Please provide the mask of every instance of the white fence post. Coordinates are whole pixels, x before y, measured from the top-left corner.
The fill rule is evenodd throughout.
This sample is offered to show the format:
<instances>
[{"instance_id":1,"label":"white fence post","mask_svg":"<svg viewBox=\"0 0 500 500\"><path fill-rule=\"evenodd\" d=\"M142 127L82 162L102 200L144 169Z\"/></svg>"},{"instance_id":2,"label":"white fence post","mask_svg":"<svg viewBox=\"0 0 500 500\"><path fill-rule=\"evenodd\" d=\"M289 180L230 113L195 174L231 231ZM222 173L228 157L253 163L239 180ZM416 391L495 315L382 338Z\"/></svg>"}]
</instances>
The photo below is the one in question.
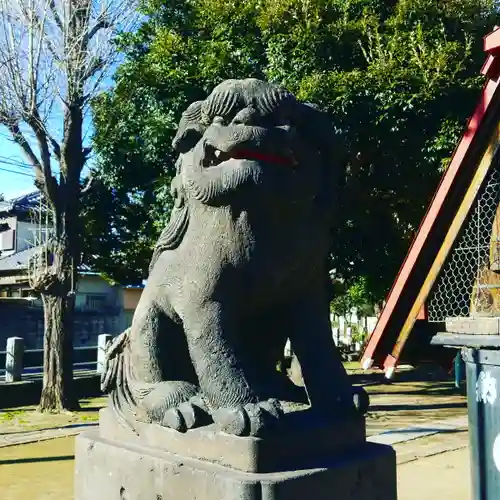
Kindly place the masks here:
<instances>
[{"instance_id":1,"label":"white fence post","mask_svg":"<svg viewBox=\"0 0 500 500\"><path fill-rule=\"evenodd\" d=\"M97 365L97 373L101 375L104 370L105 359L106 353L106 347L108 342L112 340L113 336L109 334L99 334L98 337L98 342Z\"/></svg>"},{"instance_id":2,"label":"white fence post","mask_svg":"<svg viewBox=\"0 0 500 500\"><path fill-rule=\"evenodd\" d=\"M11 337L7 339L6 349L5 370L5 382L13 382L20 381L22 377L23 367L24 343L24 339L20 337Z\"/></svg>"}]
</instances>

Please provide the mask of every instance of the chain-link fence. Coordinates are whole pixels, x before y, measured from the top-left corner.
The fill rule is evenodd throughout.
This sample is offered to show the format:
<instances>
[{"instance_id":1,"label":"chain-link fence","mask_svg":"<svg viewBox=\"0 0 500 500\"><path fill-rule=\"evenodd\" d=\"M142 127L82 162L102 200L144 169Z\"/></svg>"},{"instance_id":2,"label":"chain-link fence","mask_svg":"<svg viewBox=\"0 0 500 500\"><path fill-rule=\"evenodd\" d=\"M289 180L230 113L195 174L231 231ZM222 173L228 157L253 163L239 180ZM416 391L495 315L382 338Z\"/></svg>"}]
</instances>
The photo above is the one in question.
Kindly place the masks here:
<instances>
[{"instance_id":1,"label":"chain-link fence","mask_svg":"<svg viewBox=\"0 0 500 500\"><path fill-rule=\"evenodd\" d=\"M500 273L496 273L494 269L500 270L500 241L494 241L500 234L495 228L500 222L500 214L496 217L500 199L500 165L495 161L495 166L490 173L475 202L460 234L440 274L428 301L428 320L434 322L441 322L449 318L467 317L476 315L486 315L495 311L496 290L500 293Z\"/></svg>"}]
</instances>

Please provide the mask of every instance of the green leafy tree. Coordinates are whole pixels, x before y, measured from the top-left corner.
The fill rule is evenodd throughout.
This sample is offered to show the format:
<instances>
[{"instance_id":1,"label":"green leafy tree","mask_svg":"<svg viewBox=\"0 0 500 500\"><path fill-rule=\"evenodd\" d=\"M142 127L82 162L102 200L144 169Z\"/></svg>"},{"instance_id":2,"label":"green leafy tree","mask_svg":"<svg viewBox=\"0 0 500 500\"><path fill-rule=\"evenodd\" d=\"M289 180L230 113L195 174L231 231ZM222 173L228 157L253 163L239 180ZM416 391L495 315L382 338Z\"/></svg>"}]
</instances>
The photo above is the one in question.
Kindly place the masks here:
<instances>
[{"instance_id":1,"label":"green leafy tree","mask_svg":"<svg viewBox=\"0 0 500 500\"><path fill-rule=\"evenodd\" d=\"M99 263L113 275L125 275L118 267L129 267L145 277L152 244L169 214L171 202L166 188L173 174L175 161L170 146L180 114L191 101L205 97L216 84L227 78L258 77L281 83L303 100L314 102L326 109L345 140L337 167L346 172L331 263L344 284L344 293L362 283L363 292L373 300L381 300L390 286L467 118L473 108L482 84L478 71L483 61L482 36L492 28L496 14L494 0L307 0L190 0L145 0L142 11L148 18L137 33L124 36L119 45L125 60L116 73L114 89L96 98L93 108L96 128L94 143L99 159L99 175L114 204L110 216L114 231L108 231L93 251L97 256L100 245L108 246L108 255L121 255L111 265ZM141 250L127 243L129 226L140 235Z\"/></svg>"}]
</instances>

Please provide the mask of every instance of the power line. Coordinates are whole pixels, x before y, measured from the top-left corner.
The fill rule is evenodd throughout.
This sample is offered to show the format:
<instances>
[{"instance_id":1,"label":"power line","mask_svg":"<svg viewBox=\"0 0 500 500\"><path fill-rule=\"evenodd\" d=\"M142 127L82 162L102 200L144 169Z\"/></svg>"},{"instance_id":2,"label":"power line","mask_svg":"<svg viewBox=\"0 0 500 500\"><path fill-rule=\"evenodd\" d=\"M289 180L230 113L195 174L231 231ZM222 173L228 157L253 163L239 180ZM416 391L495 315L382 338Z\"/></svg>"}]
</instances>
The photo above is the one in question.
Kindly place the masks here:
<instances>
[{"instance_id":1,"label":"power line","mask_svg":"<svg viewBox=\"0 0 500 500\"><path fill-rule=\"evenodd\" d=\"M22 162L23 161L13 159L0 155L0 165L6 165L12 167L27 169L32 170L33 166L29 164ZM60 174L60 168L58 168L54 165L51 165L51 168L52 172L56 174Z\"/></svg>"},{"instance_id":2,"label":"power line","mask_svg":"<svg viewBox=\"0 0 500 500\"><path fill-rule=\"evenodd\" d=\"M32 168L32 165L21 160L16 159L11 157L8 157L0 155L0 163L3 161L15 164L21 167Z\"/></svg>"},{"instance_id":3,"label":"power line","mask_svg":"<svg viewBox=\"0 0 500 500\"><path fill-rule=\"evenodd\" d=\"M33 174L31 174L24 172L12 170L0 167L0 170L14 174L26 176L33 178L37 177ZM85 177L80 177L80 181L83 182L87 180L87 178ZM8 166L12 166L11 165L0 160L0 164L7 164ZM60 172L56 172L54 173L59 173L60 175Z\"/></svg>"},{"instance_id":4,"label":"power line","mask_svg":"<svg viewBox=\"0 0 500 500\"><path fill-rule=\"evenodd\" d=\"M0 170L14 174L26 176L33 178L35 178L35 175L17 171L11 170L4 168L0 167Z\"/></svg>"},{"instance_id":5,"label":"power line","mask_svg":"<svg viewBox=\"0 0 500 500\"><path fill-rule=\"evenodd\" d=\"M14 166L22 168L27 168L31 169L33 167L30 165L17 160L6 157L0 155L0 163L6 164L7 165Z\"/></svg>"}]
</instances>

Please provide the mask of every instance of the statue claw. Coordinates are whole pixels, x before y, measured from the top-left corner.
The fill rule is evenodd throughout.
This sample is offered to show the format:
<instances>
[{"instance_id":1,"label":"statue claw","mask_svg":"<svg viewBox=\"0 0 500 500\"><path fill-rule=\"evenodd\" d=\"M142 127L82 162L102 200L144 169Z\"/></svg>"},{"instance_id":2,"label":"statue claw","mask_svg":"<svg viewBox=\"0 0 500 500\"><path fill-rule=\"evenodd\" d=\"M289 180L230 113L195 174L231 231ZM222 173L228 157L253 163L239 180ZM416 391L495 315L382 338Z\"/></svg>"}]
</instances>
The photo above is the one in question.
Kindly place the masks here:
<instances>
[{"instance_id":1,"label":"statue claw","mask_svg":"<svg viewBox=\"0 0 500 500\"><path fill-rule=\"evenodd\" d=\"M206 425L210 422L210 417L200 399L201 398L192 398L190 401L182 403L177 408L172 408L166 411L161 423L164 427L168 427L182 433L186 432L190 429L201 426Z\"/></svg>"},{"instance_id":2,"label":"statue claw","mask_svg":"<svg viewBox=\"0 0 500 500\"><path fill-rule=\"evenodd\" d=\"M238 436L256 436L260 435L282 416L283 411L279 402L273 398L269 400L257 403L249 403L239 407L229 409L225 408L217 410L212 415L219 431Z\"/></svg>"}]
</instances>

